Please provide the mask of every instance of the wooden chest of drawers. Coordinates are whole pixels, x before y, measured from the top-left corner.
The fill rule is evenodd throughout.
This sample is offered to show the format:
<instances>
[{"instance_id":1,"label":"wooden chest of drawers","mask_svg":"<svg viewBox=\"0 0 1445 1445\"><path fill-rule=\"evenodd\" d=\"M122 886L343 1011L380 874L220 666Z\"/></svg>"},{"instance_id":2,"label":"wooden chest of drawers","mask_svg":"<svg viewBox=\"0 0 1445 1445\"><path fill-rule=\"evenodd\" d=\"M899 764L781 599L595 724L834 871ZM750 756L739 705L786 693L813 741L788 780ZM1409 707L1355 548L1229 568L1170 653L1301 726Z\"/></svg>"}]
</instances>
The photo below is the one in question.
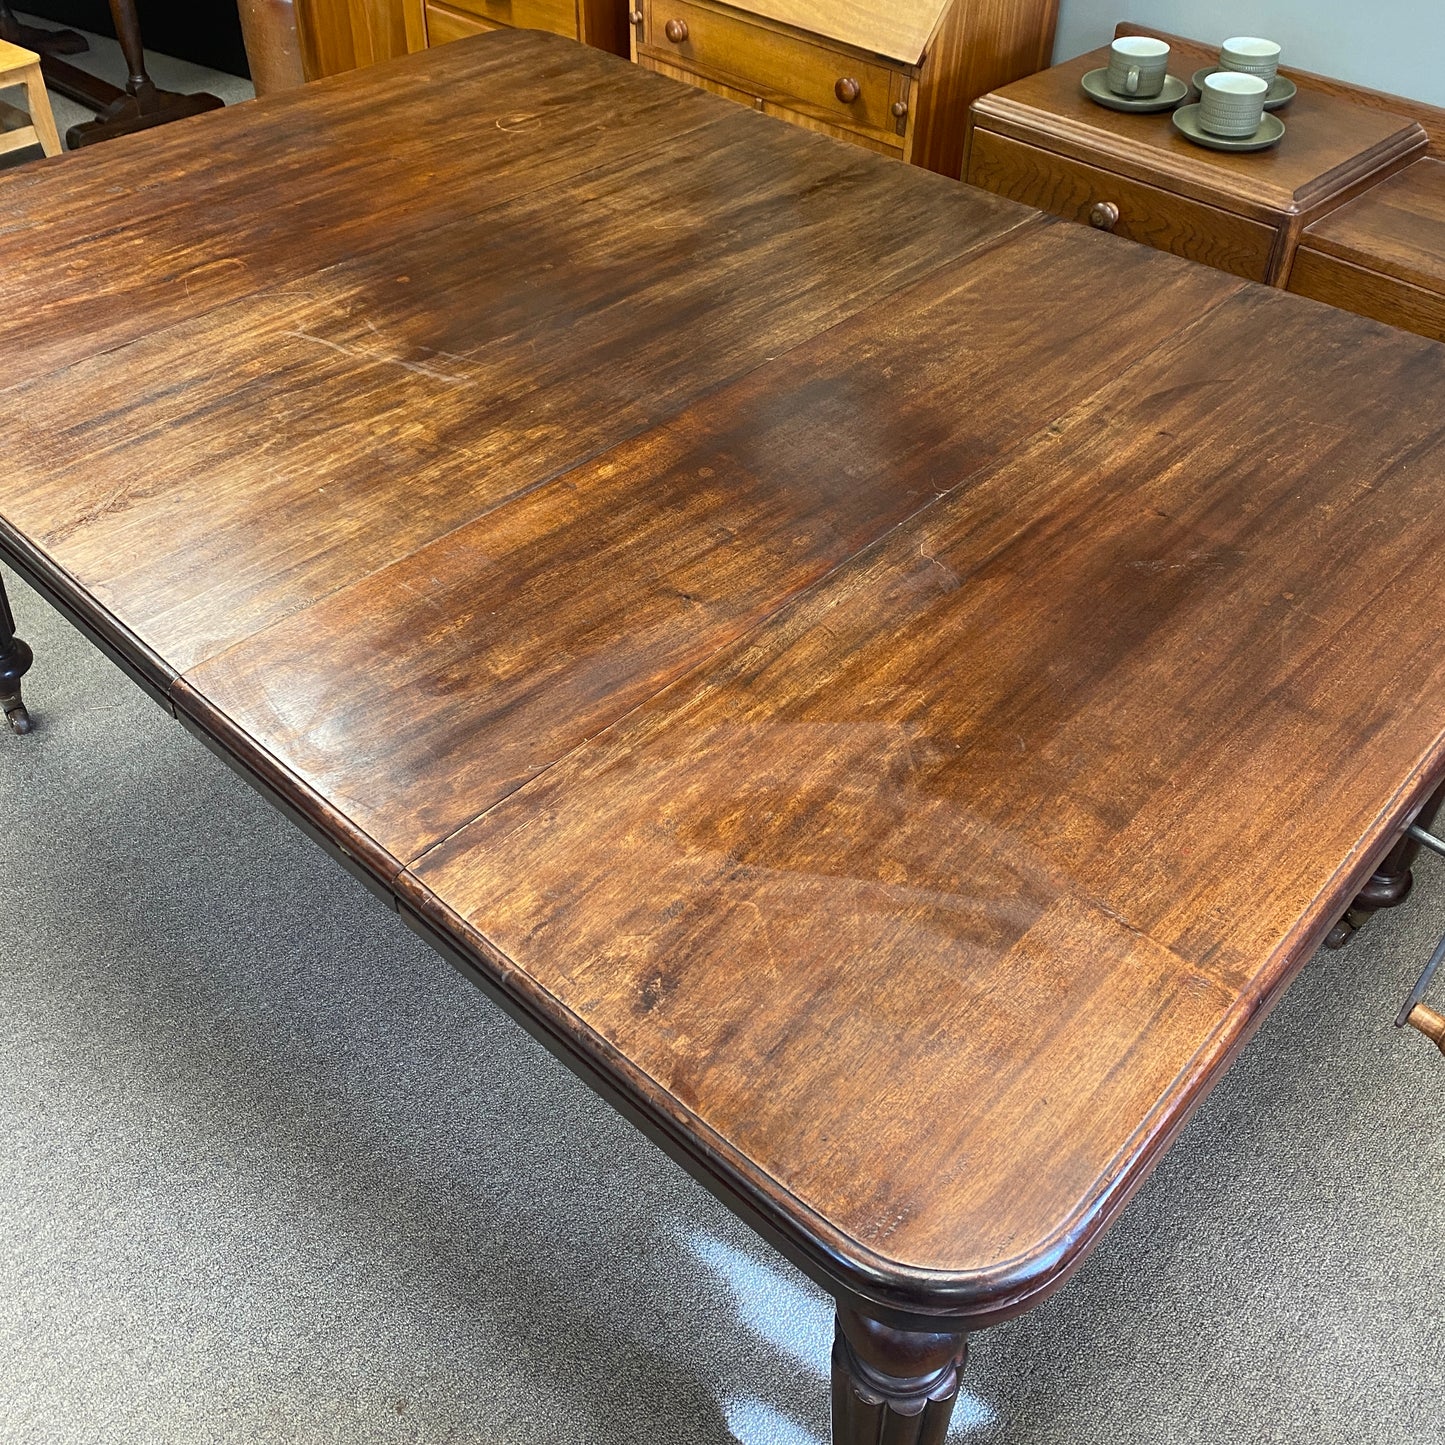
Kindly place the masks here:
<instances>
[{"instance_id":1,"label":"wooden chest of drawers","mask_svg":"<svg viewBox=\"0 0 1445 1445\"><path fill-rule=\"evenodd\" d=\"M633 57L641 64L790 121L953 176L960 174L968 104L984 91L1045 65L1053 43L1057 0L893 0L888 6L847 0L634 0L631 11Z\"/></svg>"},{"instance_id":2,"label":"wooden chest of drawers","mask_svg":"<svg viewBox=\"0 0 1445 1445\"><path fill-rule=\"evenodd\" d=\"M1228 155L1196 146L1175 133L1168 115L1122 114L1099 106L1081 93L1081 75L1107 61L1107 46L983 97L973 108L965 178L975 184L1046 210L1264 283L1287 285L1304 229L1422 154L1428 139L1415 120L1300 84L1299 95L1282 114L1288 131L1271 152ZM1170 72L1186 80L1213 58L1210 50L1175 40Z\"/></svg>"},{"instance_id":3,"label":"wooden chest of drawers","mask_svg":"<svg viewBox=\"0 0 1445 1445\"><path fill-rule=\"evenodd\" d=\"M408 48L413 51L505 27L541 30L573 38L620 55L628 54L627 0L403 0Z\"/></svg>"}]
</instances>

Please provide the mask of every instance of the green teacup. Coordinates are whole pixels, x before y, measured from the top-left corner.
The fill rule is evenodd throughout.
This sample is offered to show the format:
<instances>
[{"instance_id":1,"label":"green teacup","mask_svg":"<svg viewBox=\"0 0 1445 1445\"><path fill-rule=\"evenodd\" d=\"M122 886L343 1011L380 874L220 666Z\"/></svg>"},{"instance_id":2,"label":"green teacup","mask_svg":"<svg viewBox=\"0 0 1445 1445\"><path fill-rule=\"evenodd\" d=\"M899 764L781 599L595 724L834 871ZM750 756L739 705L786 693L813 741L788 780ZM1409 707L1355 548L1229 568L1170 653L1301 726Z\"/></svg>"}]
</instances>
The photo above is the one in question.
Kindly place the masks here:
<instances>
[{"instance_id":1,"label":"green teacup","mask_svg":"<svg viewBox=\"0 0 1445 1445\"><path fill-rule=\"evenodd\" d=\"M1277 73L1282 47L1275 42L1260 37L1234 37L1223 42L1220 49L1219 62L1220 69L1259 76L1268 82L1272 81Z\"/></svg>"},{"instance_id":2,"label":"green teacup","mask_svg":"<svg viewBox=\"0 0 1445 1445\"><path fill-rule=\"evenodd\" d=\"M1269 88L1268 82L1261 77L1230 71L1217 71L1203 80L1197 123L1204 130L1223 137L1246 137L1254 135L1261 123L1265 98Z\"/></svg>"},{"instance_id":3,"label":"green teacup","mask_svg":"<svg viewBox=\"0 0 1445 1445\"><path fill-rule=\"evenodd\" d=\"M1105 83L1113 93L1130 99L1145 99L1157 97L1163 88L1166 77L1170 48L1167 43L1150 37L1130 36L1119 38L1112 43Z\"/></svg>"}]
</instances>

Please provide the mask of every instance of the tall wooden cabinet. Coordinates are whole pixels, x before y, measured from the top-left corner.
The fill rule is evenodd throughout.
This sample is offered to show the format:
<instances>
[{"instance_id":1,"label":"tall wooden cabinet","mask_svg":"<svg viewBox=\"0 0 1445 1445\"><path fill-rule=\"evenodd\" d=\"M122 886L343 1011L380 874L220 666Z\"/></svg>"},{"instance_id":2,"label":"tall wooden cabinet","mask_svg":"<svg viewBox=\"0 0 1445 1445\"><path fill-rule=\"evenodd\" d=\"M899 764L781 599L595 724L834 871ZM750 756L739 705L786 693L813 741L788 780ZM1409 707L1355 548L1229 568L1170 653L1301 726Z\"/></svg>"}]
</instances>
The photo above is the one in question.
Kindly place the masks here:
<instances>
[{"instance_id":1,"label":"tall wooden cabinet","mask_svg":"<svg viewBox=\"0 0 1445 1445\"><path fill-rule=\"evenodd\" d=\"M628 0L401 0L408 46L412 51L505 27L537 29L569 37L622 56L628 54Z\"/></svg>"},{"instance_id":2,"label":"tall wooden cabinet","mask_svg":"<svg viewBox=\"0 0 1445 1445\"><path fill-rule=\"evenodd\" d=\"M632 0L632 54L639 63L769 113L955 177L960 175L968 108L976 97L1049 64L1057 15L1057 0L732 0Z\"/></svg>"}]
</instances>

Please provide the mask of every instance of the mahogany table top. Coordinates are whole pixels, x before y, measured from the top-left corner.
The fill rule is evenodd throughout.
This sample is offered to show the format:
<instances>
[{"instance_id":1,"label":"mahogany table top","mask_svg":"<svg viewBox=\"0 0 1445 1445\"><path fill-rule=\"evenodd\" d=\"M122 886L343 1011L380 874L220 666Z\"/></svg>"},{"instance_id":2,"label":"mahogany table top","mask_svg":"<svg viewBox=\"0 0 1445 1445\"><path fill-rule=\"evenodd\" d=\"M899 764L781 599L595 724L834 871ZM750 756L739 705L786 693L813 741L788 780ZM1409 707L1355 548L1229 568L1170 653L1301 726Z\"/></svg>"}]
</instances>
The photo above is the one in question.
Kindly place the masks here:
<instances>
[{"instance_id":1,"label":"mahogany table top","mask_svg":"<svg viewBox=\"0 0 1445 1445\"><path fill-rule=\"evenodd\" d=\"M698 1173L834 1291L904 1315L987 1321L1056 1284L1124 1201L1342 909L1445 762L1445 348L1087 230L754 114L597 53L535 33L500 32L1 178L0 339L26 364L4 377L0 549L106 643L158 696L327 839Z\"/></svg>"}]
</instances>

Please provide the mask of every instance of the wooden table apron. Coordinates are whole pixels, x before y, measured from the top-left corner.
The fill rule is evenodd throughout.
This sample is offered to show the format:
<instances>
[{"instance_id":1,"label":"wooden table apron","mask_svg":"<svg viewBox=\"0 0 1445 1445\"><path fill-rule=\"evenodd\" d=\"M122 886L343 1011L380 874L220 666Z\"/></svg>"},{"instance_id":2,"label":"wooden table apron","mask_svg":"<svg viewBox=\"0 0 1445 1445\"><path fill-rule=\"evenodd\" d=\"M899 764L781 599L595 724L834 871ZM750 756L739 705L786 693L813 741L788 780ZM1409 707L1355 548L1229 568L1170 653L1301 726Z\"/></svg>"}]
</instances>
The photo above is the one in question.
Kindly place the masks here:
<instances>
[{"instance_id":1,"label":"wooden table apron","mask_svg":"<svg viewBox=\"0 0 1445 1445\"><path fill-rule=\"evenodd\" d=\"M0 553L152 695L361 877L423 936L841 1302L834 1417L840 1439L868 1439L881 1410L940 1440L967 1332L1027 1307L1075 1269L1440 780L1445 712L1445 351L1429 342L1103 236L753 114L561 40L507 30L4 177L7 236L0 331L28 366L6 389Z\"/></svg>"}]
</instances>

